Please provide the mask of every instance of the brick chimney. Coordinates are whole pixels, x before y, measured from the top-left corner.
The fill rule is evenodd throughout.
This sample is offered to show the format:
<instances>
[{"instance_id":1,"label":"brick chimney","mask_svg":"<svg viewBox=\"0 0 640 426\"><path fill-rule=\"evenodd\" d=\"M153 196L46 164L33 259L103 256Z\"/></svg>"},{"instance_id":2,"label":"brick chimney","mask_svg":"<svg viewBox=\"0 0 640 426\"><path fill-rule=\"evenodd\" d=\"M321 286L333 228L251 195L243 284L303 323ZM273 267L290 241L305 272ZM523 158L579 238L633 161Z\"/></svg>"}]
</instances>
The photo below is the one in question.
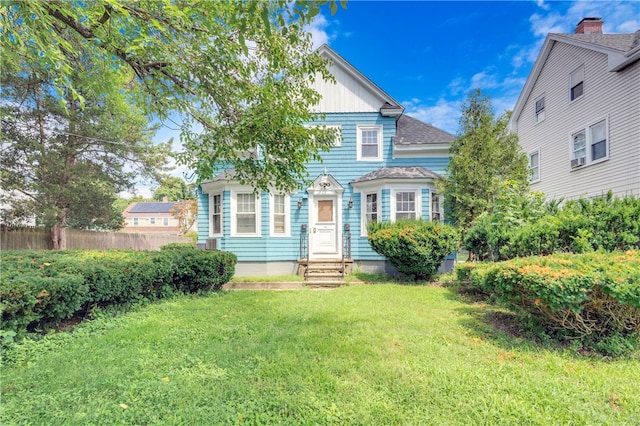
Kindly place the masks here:
<instances>
[{"instance_id":1,"label":"brick chimney","mask_svg":"<svg viewBox=\"0 0 640 426\"><path fill-rule=\"evenodd\" d=\"M597 33L602 34L603 21L601 17L586 17L581 20L576 27L574 34Z\"/></svg>"}]
</instances>

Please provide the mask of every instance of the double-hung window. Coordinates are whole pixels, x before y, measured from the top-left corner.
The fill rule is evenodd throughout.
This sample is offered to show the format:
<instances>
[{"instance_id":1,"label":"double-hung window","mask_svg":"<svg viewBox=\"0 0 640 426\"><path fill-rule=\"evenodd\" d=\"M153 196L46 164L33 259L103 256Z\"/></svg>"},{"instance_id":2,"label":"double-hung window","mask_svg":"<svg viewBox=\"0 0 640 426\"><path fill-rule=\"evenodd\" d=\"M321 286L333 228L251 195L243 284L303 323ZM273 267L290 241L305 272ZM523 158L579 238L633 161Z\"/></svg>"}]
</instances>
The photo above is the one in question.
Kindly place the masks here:
<instances>
[{"instance_id":1,"label":"double-hung window","mask_svg":"<svg viewBox=\"0 0 640 426\"><path fill-rule=\"evenodd\" d=\"M150 217L149 220L150 225L155 225L156 223L156 218L154 217Z\"/></svg>"},{"instance_id":2,"label":"double-hung window","mask_svg":"<svg viewBox=\"0 0 640 426\"><path fill-rule=\"evenodd\" d=\"M540 180L540 155L538 150L529 154L529 168L530 172L529 179L530 182L536 182Z\"/></svg>"},{"instance_id":3,"label":"double-hung window","mask_svg":"<svg viewBox=\"0 0 640 426\"><path fill-rule=\"evenodd\" d=\"M139 219L138 217L134 217L132 221L133 222L132 225L135 226L139 226Z\"/></svg>"},{"instance_id":4,"label":"double-hung window","mask_svg":"<svg viewBox=\"0 0 640 426\"><path fill-rule=\"evenodd\" d=\"M431 221L436 222L441 222L442 218L440 200L439 194L435 192L431 192Z\"/></svg>"},{"instance_id":5,"label":"double-hung window","mask_svg":"<svg viewBox=\"0 0 640 426\"><path fill-rule=\"evenodd\" d=\"M169 219L170 218L167 217L163 218L163 226L169 226Z\"/></svg>"},{"instance_id":6,"label":"double-hung window","mask_svg":"<svg viewBox=\"0 0 640 426\"><path fill-rule=\"evenodd\" d=\"M235 233L238 235L249 235L254 236L258 234L258 215L256 199L256 195L253 193L236 193L235 200L236 204L235 215Z\"/></svg>"},{"instance_id":7,"label":"double-hung window","mask_svg":"<svg viewBox=\"0 0 640 426\"><path fill-rule=\"evenodd\" d=\"M358 126L357 131L357 160L362 161L378 161L382 160L382 126Z\"/></svg>"},{"instance_id":8,"label":"double-hung window","mask_svg":"<svg viewBox=\"0 0 640 426\"><path fill-rule=\"evenodd\" d=\"M570 101L573 101L583 96L584 90L584 64L570 74Z\"/></svg>"},{"instance_id":9,"label":"double-hung window","mask_svg":"<svg viewBox=\"0 0 640 426\"><path fill-rule=\"evenodd\" d=\"M211 224L210 235L217 236L222 236L222 193L217 194L212 194L210 197Z\"/></svg>"},{"instance_id":10,"label":"double-hung window","mask_svg":"<svg viewBox=\"0 0 640 426\"><path fill-rule=\"evenodd\" d=\"M574 168L602 160L608 159L608 131L607 120L605 119L574 132L571 136L571 167Z\"/></svg>"},{"instance_id":11,"label":"double-hung window","mask_svg":"<svg viewBox=\"0 0 640 426\"><path fill-rule=\"evenodd\" d=\"M415 191L397 191L395 194L395 220L404 219L417 219L417 199Z\"/></svg>"},{"instance_id":12,"label":"double-hung window","mask_svg":"<svg viewBox=\"0 0 640 426\"><path fill-rule=\"evenodd\" d=\"M545 118L545 97L544 95L536 99L535 104L535 122L538 123L544 120Z\"/></svg>"},{"instance_id":13,"label":"double-hung window","mask_svg":"<svg viewBox=\"0 0 640 426\"><path fill-rule=\"evenodd\" d=\"M289 230L288 219L289 211L289 197L284 194L273 194L271 198L271 205L270 209L271 213L271 236L289 236Z\"/></svg>"}]
</instances>

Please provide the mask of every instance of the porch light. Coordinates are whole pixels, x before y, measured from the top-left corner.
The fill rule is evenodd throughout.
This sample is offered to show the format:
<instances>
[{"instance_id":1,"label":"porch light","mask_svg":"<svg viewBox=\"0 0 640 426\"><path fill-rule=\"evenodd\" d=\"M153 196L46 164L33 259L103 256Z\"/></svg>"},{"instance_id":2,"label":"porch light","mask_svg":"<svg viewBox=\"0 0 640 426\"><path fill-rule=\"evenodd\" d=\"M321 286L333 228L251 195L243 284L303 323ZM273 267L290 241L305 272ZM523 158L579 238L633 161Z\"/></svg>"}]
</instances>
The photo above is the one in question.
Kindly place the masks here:
<instances>
[{"instance_id":1,"label":"porch light","mask_svg":"<svg viewBox=\"0 0 640 426\"><path fill-rule=\"evenodd\" d=\"M324 172L321 177L319 182L319 186L324 190L326 190L331 184L329 181L326 166L324 169Z\"/></svg>"},{"instance_id":2,"label":"porch light","mask_svg":"<svg viewBox=\"0 0 640 426\"><path fill-rule=\"evenodd\" d=\"M298 209L301 209L303 204L303 201L301 197L299 200L298 198L297 205Z\"/></svg>"},{"instance_id":3,"label":"porch light","mask_svg":"<svg viewBox=\"0 0 640 426\"><path fill-rule=\"evenodd\" d=\"M353 201L351 197L348 201L348 207L349 209L353 208Z\"/></svg>"}]
</instances>

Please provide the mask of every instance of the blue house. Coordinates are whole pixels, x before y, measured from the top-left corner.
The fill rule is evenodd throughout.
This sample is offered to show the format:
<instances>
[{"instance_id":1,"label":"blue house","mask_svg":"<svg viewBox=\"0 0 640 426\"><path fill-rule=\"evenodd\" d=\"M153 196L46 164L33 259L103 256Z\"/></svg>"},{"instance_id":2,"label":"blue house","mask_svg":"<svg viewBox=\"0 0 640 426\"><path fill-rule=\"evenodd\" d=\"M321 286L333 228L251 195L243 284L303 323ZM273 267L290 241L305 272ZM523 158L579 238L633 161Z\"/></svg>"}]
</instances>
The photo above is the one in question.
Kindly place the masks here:
<instances>
[{"instance_id":1,"label":"blue house","mask_svg":"<svg viewBox=\"0 0 640 426\"><path fill-rule=\"evenodd\" d=\"M323 97L316 110L325 113L324 121L312 124L338 127L341 135L331 150L323 155L323 162L309 163L307 169L313 184L302 186L294 193L263 192L256 195L252 187L243 186L234 180L234 169L228 170L201 184L198 190L198 243L201 248L214 248L235 253L238 258L237 275L274 275L304 272L311 274L313 264L334 264L344 272L350 265L357 265L361 270L373 272L392 271L385 258L372 251L367 238L367 224L372 221L392 221L402 218L419 218L443 221L442 200L435 187L435 180L449 163L449 148L453 135L403 114L405 108L330 48L323 44L318 52L330 61L329 69L336 79L335 83L316 79L313 86Z\"/></svg>"}]
</instances>

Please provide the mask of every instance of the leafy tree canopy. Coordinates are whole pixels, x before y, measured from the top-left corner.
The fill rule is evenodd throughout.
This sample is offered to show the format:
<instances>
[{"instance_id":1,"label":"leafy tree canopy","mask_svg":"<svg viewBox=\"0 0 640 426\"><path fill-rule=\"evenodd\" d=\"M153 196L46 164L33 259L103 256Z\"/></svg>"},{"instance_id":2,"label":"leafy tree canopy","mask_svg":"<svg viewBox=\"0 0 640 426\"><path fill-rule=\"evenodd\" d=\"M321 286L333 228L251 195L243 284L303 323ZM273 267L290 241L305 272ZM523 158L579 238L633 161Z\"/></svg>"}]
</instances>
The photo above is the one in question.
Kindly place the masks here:
<instances>
[{"instance_id":1,"label":"leafy tree canopy","mask_svg":"<svg viewBox=\"0 0 640 426\"><path fill-rule=\"evenodd\" d=\"M526 155L520 150L517 135L509 132L507 127L509 112L495 118L490 99L478 89L470 93L462 106L462 114L460 120L460 130L450 149L451 159L445 176L438 183L445 200L445 208L453 222L467 230L479 215L490 210L506 181L512 181L512 186L524 191L528 190L528 181L529 173Z\"/></svg>"},{"instance_id":2,"label":"leafy tree canopy","mask_svg":"<svg viewBox=\"0 0 640 426\"><path fill-rule=\"evenodd\" d=\"M324 60L312 51L311 39L304 29L326 4L335 12L338 7L336 1L300 2L291 3L286 0L264 1L126 1L118 0L70 1L4 1L0 7L2 50L6 73L21 73L25 62L32 69L47 70L61 106L69 108L68 98L82 106L89 100L110 99L111 103L125 102L136 105L144 115L163 120L176 113L183 117L181 137L186 149L179 157L180 161L195 170L201 180L209 178L218 171L217 166L224 163L234 166L239 180L263 188L293 189L298 186L295 180L307 177L304 165L308 160L319 159L319 152L331 148L332 130L304 127L303 123L316 117L309 111L319 100L319 95L306 83L320 76L331 80ZM73 75L83 76L86 83L80 91ZM247 155L257 151L260 155Z\"/></svg>"},{"instance_id":3,"label":"leafy tree canopy","mask_svg":"<svg viewBox=\"0 0 640 426\"><path fill-rule=\"evenodd\" d=\"M160 185L153 191L153 199L157 201L162 201L165 196L168 201L174 201L190 199L195 199L196 195L194 186L186 184L185 180L179 177L167 176L160 180Z\"/></svg>"}]
</instances>

